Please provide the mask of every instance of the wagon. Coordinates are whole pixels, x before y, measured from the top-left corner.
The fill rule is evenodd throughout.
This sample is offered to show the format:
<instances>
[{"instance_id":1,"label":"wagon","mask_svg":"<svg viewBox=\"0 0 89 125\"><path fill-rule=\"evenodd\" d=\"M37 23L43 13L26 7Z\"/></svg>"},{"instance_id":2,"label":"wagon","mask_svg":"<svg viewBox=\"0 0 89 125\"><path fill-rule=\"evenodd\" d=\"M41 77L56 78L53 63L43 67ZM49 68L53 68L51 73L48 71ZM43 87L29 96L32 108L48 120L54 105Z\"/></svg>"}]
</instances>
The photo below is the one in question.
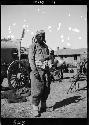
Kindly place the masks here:
<instances>
[{"instance_id":1,"label":"wagon","mask_svg":"<svg viewBox=\"0 0 89 125\"><path fill-rule=\"evenodd\" d=\"M29 75L31 71L29 62L28 58L28 54L25 48L23 47L21 47L21 40L19 40L13 41L12 40L5 42L6 41L1 41L1 76L2 82L4 78L7 77L10 90L11 89L17 89L29 86L30 88L30 75Z\"/></svg>"},{"instance_id":2,"label":"wagon","mask_svg":"<svg viewBox=\"0 0 89 125\"><path fill-rule=\"evenodd\" d=\"M79 84L78 81L82 79L82 78L87 81L87 68L88 58L85 58L81 60L79 61L81 62L77 63L77 72L70 81L72 82L69 89L68 90L67 94L70 92L72 92L73 88L76 92L79 88ZM76 89L76 87L78 84L78 89ZM86 85L86 87L87 87L87 86Z\"/></svg>"}]
</instances>

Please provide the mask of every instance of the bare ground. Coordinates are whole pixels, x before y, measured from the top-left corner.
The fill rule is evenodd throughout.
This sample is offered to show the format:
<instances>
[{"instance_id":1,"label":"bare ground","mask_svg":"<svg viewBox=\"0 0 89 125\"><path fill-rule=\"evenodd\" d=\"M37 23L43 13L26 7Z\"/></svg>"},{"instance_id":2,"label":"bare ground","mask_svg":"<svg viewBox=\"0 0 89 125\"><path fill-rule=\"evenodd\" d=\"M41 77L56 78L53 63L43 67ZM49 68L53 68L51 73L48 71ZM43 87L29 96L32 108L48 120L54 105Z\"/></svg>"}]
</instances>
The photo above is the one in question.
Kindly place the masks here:
<instances>
[{"instance_id":1,"label":"bare ground","mask_svg":"<svg viewBox=\"0 0 89 125\"><path fill-rule=\"evenodd\" d=\"M79 90L71 93L67 94L67 92L71 84L71 82L69 82L69 79L63 79L63 81L62 82L56 81L53 83L51 83L51 89L50 94L47 100L47 111L42 113L40 117L38 118L87 118L87 88L85 88L87 84L88 83L84 80L85 81L80 81L78 82L80 86ZM31 96L27 97L27 102L17 103L8 103L7 99L1 99L1 117L4 118L34 118L31 113Z\"/></svg>"}]
</instances>

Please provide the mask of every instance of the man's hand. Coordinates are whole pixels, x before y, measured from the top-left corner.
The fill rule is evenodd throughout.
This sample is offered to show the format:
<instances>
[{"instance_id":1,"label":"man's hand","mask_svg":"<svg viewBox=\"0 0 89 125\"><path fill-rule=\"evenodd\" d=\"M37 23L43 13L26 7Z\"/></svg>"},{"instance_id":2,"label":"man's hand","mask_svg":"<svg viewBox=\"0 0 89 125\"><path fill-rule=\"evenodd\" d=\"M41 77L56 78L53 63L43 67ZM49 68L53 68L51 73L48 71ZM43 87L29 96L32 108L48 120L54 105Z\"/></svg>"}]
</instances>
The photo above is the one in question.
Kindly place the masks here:
<instances>
[{"instance_id":1,"label":"man's hand","mask_svg":"<svg viewBox=\"0 0 89 125\"><path fill-rule=\"evenodd\" d=\"M36 68L34 71L33 69L33 73L36 78L40 78L40 75L38 71L37 70Z\"/></svg>"}]
</instances>

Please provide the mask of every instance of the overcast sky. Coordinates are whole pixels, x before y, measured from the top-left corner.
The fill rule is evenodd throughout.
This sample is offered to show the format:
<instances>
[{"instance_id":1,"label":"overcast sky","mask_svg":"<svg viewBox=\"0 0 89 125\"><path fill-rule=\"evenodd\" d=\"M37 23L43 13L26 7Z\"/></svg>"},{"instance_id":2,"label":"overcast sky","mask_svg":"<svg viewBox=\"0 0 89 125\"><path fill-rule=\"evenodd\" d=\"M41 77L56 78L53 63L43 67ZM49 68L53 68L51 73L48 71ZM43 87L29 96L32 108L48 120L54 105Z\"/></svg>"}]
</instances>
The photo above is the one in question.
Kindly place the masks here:
<instances>
[{"instance_id":1,"label":"overcast sky","mask_svg":"<svg viewBox=\"0 0 89 125\"><path fill-rule=\"evenodd\" d=\"M58 45L61 48L65 47L70 48L86 48L87 46L87 5L2 5L1 8L1 37L12 37L12 39L17 39L21 37L21 34L24 26L26 30L25 33L25 35L22 41L22 46L28 47L31 43L32 42L32 38L38 29L39 30L45 30L46 38L47 45L51 47L52 49L56 49Z\"/></svg>"}]
</instances>

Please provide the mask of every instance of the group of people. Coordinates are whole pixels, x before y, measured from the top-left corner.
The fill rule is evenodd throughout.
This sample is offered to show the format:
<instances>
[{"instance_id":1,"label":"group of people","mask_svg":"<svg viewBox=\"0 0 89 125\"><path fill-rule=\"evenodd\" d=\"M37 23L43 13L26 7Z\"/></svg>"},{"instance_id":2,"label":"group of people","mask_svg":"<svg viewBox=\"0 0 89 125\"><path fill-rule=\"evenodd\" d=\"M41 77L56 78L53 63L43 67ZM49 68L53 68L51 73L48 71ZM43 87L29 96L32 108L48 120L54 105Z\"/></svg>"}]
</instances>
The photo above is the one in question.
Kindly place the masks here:
<instances>
[{"instance_id":1,"label":"group of people","mask_svg":"<svg viewBox=\"0 0 89 125\"><path fill-rule=\"evenodd\" d=\"M31 81L31 88L32 104L32 113L34 117L40 116L41 113L45 111L46 111L46 101L50 92L50 86L51 82L50 71L49 69L53 66L54 62L54 51L52 50L50 54L49 49L47 45L46 46L45 34L44 30L40 30L39 32L38 30L36 34L34 38L33 36L32 42L32 45L30 45L29 50L29 61L31 69L30 77ZM39 104L41 104L40 108L39 109ZM58 62L56 61L55 61L56 63Z\"/></svg>"}]
</instances>

